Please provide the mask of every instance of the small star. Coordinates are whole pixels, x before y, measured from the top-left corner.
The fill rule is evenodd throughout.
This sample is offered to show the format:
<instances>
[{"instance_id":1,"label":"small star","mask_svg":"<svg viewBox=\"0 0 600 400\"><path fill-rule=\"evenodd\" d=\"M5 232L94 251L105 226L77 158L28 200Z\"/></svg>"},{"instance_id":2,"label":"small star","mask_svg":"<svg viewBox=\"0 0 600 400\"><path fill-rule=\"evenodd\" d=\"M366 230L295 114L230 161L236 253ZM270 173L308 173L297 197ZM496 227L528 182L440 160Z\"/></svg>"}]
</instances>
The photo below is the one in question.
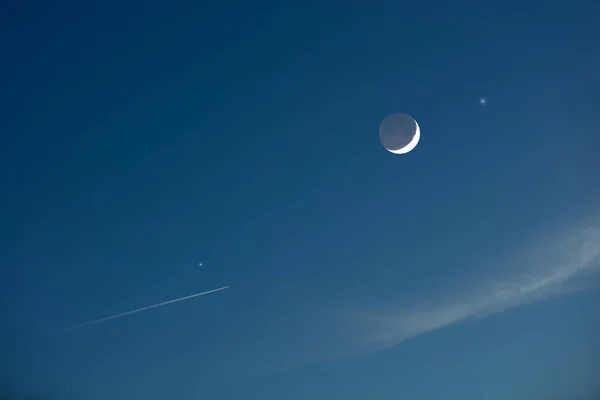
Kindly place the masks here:
<instances>
[{"instance_id":1,"label":"small star","mask_svg":"<svg viewBox=\"0 0 600 400\"><path fill-rule=\"evenodd\" d=\"M481 97L479 100L479 104L485 106L487 103L487 99L485 97Z\"/></svg>"}]
</instances>

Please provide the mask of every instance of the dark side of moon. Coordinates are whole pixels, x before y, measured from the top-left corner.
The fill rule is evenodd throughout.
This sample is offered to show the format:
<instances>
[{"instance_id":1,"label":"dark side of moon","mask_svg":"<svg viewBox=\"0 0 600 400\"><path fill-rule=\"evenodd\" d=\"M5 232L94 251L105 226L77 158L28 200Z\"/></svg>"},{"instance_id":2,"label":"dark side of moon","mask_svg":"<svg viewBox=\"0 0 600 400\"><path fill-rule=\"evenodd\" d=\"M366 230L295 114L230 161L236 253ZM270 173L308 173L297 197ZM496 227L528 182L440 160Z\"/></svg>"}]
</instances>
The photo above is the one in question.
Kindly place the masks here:
<instances>
[{"instance_id":1,"label":"dark side of moon","mask_svg":"<svg viewBox=\"0 0 600 400\"><path fill-rule=\"evenodd\" d=\"M417 131L417 123L413 118L405 114L392 114L385 119L381 124L379 130L379 137L382 144L386 149L392 152L402 149L408 145L413 139Z\"/></svg>"}]
</instances>

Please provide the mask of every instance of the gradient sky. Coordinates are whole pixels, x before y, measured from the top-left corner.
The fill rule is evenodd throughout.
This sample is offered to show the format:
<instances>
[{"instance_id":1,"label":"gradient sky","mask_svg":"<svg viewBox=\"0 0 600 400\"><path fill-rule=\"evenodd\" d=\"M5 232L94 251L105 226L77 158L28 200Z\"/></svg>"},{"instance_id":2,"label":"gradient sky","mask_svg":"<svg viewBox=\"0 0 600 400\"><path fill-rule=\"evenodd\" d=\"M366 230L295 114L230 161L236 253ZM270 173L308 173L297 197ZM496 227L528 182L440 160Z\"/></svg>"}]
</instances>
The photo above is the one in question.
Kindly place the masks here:
<instances>
[{"instance_id":1,"label":"gradient sky","mask_svg":"<svg viewBox=\"0 0 600 400\"><path fill-rule=\"evenodd\" d=\"M62 399L345 399L550 399L589 393L600 376L598 268L600 264L600 54L600 6L594 2L380 2L373 4L223 2L221 6L173 2L12 2L0 11L0 96L2 115L0 122L0 290L3 344L0 354L3 377L13 388L52 393ZM421 141L414 151L401 157L387 153L378 142L377 127L386 116L397 111L413 115L422 129ZM226 285L231 289L48 338L49 331Z\"/></svg>"}]
</instances>

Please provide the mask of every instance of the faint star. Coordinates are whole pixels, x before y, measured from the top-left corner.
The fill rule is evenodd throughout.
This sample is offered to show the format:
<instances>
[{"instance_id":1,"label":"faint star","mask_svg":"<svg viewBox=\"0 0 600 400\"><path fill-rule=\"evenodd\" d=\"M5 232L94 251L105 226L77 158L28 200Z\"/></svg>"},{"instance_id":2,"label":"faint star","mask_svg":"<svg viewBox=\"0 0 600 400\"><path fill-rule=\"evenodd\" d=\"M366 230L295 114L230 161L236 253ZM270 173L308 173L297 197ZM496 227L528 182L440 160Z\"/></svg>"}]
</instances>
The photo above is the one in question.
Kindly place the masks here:
<instances>
[{"instance_id":1,"label":"faint star","mask_svg":"<svg viewBox=\"0 0 600 400\"><path fill-rule=\"evenodd\" d=\"M487 103L487 99L485 97L481 97L479 100L479 104L482 105L486 105Z\"/></svg>"}]
</instances>

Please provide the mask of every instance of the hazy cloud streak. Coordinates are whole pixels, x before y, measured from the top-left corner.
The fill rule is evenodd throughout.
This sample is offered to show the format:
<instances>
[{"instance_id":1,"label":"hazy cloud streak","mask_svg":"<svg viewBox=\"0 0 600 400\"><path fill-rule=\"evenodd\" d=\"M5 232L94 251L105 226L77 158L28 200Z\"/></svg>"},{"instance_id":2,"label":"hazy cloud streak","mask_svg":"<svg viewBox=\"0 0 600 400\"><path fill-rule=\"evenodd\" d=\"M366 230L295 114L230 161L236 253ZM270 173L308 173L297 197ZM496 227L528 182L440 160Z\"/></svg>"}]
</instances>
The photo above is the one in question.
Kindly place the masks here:
<instances>
[{"instance_id":1,"label":"hazy cloud streak","mask_svg":"<svg viewBox=\"0 0 600 400\"><path fill-rule=\"evenodd\" d=\"M594 218L586 227L571 231L558 240L551 241L544 247L535 247L526 255L510 262L519 272L509 279L499 279L477 284L470 288L461 288L459 295L440 301L438 306L412 306L399 311L395 310L391 312L367 311L354 314L355 324L359 329L357 346L361 352L379 351L391 348L409 338L445 327L466 319L482 317L529 302L539 300L582 288L576 286L570 287L565 284L585 273L596 271L600 266L600 219Z\"/></svg>"}]
</instances>

